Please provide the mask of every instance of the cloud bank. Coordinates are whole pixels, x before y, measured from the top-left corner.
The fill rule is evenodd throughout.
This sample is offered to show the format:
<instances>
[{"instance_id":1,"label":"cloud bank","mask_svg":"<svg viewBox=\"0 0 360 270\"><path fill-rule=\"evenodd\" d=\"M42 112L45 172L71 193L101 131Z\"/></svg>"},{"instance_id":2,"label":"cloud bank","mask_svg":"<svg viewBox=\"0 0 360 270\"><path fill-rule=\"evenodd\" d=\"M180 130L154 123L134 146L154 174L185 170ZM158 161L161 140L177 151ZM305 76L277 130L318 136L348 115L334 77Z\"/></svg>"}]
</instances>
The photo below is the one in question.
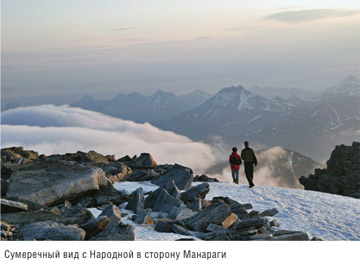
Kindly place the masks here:
<instances>
[{"instance_id":1,"label":"cloud bank","mask_svg":"<svg viewBox=\"0 0 360 270\"><path fill-rule=\"evenodd\" d=\"M42 106L26 107L5 111L2 115L1 135L2 135L1 147L18 146L37 151L45 155L69 153L70 152L94 150L102 154L113 154L118 158L127 155L139 155L144 152L150 153L159 164L176 163L192 168L195 173L201 173L215 161L215 155L210 146L200 142L195 142L186 137L170 132L161 130L147 123L141 124L107 116L96 112L65 106L43 105Z\"/></svg>"},{"instance_id":2,"label":"cloud bank","mask_svg":"<svg viewBox=\"0 0 360 270\"><path fill-rule=\"evenodd\" d=\"M283 22L291 23L295 23L309 21L339 17L350 16L360 14L360 10L351 10L331 9L316 9L312 10L287 11L276 13L265 17L264 19L271 19Z\"/></svg>"}]
</instances>

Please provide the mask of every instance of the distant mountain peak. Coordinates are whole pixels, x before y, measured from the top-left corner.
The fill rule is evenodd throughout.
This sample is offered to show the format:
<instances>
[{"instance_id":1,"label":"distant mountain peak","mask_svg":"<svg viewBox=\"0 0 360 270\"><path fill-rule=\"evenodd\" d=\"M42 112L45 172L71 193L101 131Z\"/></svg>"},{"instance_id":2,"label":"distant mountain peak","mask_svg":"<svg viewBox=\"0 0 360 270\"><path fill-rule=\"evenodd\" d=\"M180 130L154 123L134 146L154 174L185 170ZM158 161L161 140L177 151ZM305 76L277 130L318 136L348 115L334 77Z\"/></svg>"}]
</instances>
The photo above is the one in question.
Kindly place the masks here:
<instances>
[{"instance_id":1,"label":"distant mountain peak","mask_svg":"<svg viewBox=\"0 0 360 270\"><path fill-rule=\"evenodd\" d=\"M360 80L356 77L352 75L350 75L346 77L346 78L339 82L334 86L325 90L325 92L327 92L344 95L356 96L360 96Z\"/></svg>"},{"instance_id":2,"label":"distant mountain peak","mask_svg":"<svg viewBox=\"0 0 360 270\"><path fill-rule=\"evenodd\" d=\"M354 75L350 75L348 76L344 79L336 84L336 87L342 87L351 85L352 86L359 86L360 84L360 80L356 77Z\"/></svg>"}]
</instances>

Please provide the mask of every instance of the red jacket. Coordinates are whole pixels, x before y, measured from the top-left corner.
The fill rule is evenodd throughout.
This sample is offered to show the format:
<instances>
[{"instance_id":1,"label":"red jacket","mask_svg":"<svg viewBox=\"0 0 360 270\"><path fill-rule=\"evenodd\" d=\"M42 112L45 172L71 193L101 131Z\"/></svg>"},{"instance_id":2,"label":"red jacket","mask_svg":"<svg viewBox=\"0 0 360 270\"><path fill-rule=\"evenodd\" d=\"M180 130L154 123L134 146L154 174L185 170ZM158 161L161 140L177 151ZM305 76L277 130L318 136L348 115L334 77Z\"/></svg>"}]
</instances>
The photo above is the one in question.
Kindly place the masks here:
<instances>
[{"instance_id":1,"label":"red jacket","mask_svg":"<svg viewBox=\"0 0 360 270\"><path fill-rule=\"evenodd\" d=\"M233 157L234 157L241 160L241 158L239 154L236 153L238 152L233 152L229 157L229 162L232 156ZM231 165L231 169L234 170L238 170L240 169L240 165L230 164Z\"/></svg>"}]
</instances>

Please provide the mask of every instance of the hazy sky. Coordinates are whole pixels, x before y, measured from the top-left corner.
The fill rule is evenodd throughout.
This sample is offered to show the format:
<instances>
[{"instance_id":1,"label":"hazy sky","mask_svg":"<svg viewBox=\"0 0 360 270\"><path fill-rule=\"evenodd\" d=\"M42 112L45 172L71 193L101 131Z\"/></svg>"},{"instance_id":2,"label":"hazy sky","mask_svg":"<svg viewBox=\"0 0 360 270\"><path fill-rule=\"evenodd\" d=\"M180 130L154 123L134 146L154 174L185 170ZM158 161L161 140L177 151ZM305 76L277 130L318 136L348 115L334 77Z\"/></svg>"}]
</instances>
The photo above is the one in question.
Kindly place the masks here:
<instances>
[{"instance_id":1,"label":"hazy sky","mask_svg":"<svg viewBox=\"0 0 360 270\"><path fill-rule=\"evenodd\" d=\"M330 86L350 74L358 75L360 71L360 4L358 0L295 1L259 0L248 1L228 0L78 0L2 0L2 99L60 94L83 93L95 93L99 96L109 92L150 91L161 89L179 94L201 89L212 93L223 87L240 84L246 87L255 86L282 86L321 89Z\"/></svg>"}]
</instances>

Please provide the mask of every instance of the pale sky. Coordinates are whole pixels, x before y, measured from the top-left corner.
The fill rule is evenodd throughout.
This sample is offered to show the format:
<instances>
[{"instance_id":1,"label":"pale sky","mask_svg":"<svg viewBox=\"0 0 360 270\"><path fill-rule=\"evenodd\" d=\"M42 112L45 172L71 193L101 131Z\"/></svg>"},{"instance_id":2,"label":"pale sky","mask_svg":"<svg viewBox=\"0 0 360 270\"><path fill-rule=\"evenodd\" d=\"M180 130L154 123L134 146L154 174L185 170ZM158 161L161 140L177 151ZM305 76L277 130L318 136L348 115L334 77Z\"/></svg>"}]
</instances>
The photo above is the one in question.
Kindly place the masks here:
<instances>
[{"instance_id":1,"label":"pale sky","mask_svg":"<svg viewBox=\"0 0 360 270\"><path fill-rule=\"evenodd\" d=\"M180 94L199 89L213 93L223 87L240 84L245 87L258 86L272 86L299 87L307 89L322 89L330 86L350 74L360 75L360 4L359 0L295 1L280 1L258 0L248 1L228 0L92 0L2 0L2 99L78 93L98 95L134 91L153 91L160 89Z\"/></svg>"}]
</instances>

